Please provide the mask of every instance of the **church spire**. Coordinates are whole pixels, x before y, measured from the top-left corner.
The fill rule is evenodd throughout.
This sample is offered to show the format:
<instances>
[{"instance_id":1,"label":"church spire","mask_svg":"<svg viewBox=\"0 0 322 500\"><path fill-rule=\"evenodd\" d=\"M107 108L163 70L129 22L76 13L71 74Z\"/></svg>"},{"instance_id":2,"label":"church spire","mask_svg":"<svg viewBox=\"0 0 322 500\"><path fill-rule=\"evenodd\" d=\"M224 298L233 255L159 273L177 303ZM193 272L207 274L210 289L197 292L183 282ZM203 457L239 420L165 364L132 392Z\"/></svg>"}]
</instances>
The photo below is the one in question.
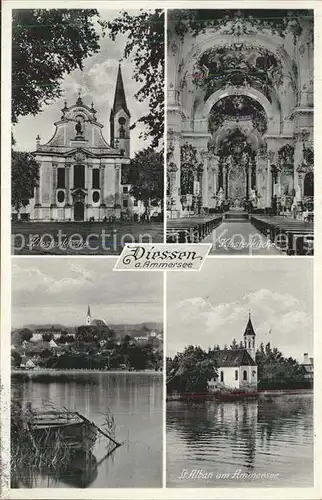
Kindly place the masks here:
<instances>
[{"instance_id":1,"label":"church spire","mask_svg":"<svg viewBox=\"0 0 322 500\"><path fill-rule=\"evenodd\" d=\"M91 315L90 307L88 304L88 309L86 319L86 324L87 326L91 325L92 320Z\"/></svg>"},{"instance_id":2,"label":"church spire","mask_svg":"<svg viewBox=\"0 0 322 500\"><path fill-rule=\"evenodd\" d=\"M130 157L130 113L127 107L124 87L122 75L121 64L119 64L115 91L114 102L110 115L110 143L112 147L119 150L121 156Z\"/></svg>"},{"instance_id":3,"label":"church spire","mask_svg":"<svg viewBox=\"0 0 322 500\"><path fill-rule=\"evenodd\" d=\"M251 357L254 361L255 359L256 352L255 341L255 331L252 322L250 309L249 311L249 316L248 320L244 334L244 346L248 353Z\"/></svg>"},{"instance_id":4,"label":"church spire","mask_svg":"<svg viewBox=\"0 0 322 500\"><path fill-rule=\"evenodd\" d=\"M251 336L255 336L255 332L252 324L251 317L251 313L249 309L249 317L244 334L244 337L249 335Z\"/></svg>"},{"instance_id":5,"label":"church spire","mask_svg":"<svg viewBox=\"0 0 322 500\"><path fill-rule=\"evenodd\" d=\"M119 110L123 109L126 114L130 117L130 115L129 111L127 107L124 87L121 67L121 63L119 63L115 92L114 101L113 107L111 111L111 118L116 115Z\"/></svg>"}]
</instances>

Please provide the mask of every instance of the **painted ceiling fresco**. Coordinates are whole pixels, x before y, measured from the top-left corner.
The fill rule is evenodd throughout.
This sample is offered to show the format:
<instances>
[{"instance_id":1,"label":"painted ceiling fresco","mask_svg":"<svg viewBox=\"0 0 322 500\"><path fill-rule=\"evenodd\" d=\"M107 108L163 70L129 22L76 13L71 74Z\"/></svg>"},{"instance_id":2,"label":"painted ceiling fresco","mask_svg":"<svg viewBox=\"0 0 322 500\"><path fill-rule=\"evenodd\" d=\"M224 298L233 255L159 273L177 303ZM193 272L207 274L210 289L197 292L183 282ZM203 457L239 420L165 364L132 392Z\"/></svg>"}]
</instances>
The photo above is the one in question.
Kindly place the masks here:
<instances>
[{"instance_id":1,"label":"painted ceiling fresco","mask_svg":"<svg viewBox=\"0 0 322 500\"><path fill-rule=\"evenodd\" d=\"M242 43L235 43L228 46L221 46L210 49L203 53L198 62L193 76L194 82L198 87L204 88L205 92L204 99L207 100L210 95L217 90L228 85L237 86L241 86L250 85L254 88L258 88L271 102L273 89L280 86L283 82L283 68L281 63L272 52L264 48Z\"/></svg>"},{"instance_id":2,"label":"painted ceiling fresco","mask_svg":"<svg viewBox=\"0 0 322 500\"><path fill-rule=\"evenodd\" d=\"M240 121L251 120L254 128L260 132L260 134L264 134L267 129L267 119L266 114L262 106L256 100L244 95L231 95L223 98L216 102L216 103L212 108L209 115L209 131L213 133L227 121Z\"/></svg>"}]
</instances>

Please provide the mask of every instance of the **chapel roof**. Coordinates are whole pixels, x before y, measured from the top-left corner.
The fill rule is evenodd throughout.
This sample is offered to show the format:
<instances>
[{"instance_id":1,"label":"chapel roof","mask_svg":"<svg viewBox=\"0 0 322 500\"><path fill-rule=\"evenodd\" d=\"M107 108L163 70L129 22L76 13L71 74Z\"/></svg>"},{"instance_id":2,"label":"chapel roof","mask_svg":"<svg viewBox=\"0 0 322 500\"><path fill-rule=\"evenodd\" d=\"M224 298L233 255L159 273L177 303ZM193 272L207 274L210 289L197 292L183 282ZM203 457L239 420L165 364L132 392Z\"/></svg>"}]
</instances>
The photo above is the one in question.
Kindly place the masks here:
<instances>
[{"instance_id":1,"label":"chapel roof","mask_svg":"<svg viewBox=\"0 0 322 500\"><path fill-rule=\"evenodd\" d=\"M256 366L256 364L246 349L226 349L222 350L214 351L214 357L217 364L220 368L221 367Z\"/></svg>"}]
</instances>

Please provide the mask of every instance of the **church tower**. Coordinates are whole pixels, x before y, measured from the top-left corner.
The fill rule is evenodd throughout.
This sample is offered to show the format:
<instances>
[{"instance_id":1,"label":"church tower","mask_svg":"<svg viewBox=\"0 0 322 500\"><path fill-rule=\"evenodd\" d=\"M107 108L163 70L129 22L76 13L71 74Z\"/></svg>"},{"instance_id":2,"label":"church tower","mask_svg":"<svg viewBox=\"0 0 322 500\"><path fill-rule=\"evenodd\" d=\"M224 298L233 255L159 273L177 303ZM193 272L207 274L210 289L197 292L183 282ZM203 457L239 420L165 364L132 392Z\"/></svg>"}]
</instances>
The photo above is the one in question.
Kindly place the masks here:
<instances>
[{"instance_id":1,"label":"church tower","mask_svg":"<svg viewBox=\"0 0 322 500\"><path fill-rule=\"evenodd\" d=\"M89 305L88 308L86 319L86 326L90 326L92 322L90 307Z\"/></svg>"},{"instance_id":2,"label":"church tower","mask_svg":"<svg viewBox=\"0 0 322 500\"><path fill-rule=\"evenodd\" d=\"M119 64L113 107L110 114L110 142L112 147L120 150L124 156L129 157L130 155L130 113L127 107L122 75L121 64Z\"/></svg>"},{"instance_id":3,"label":"church tower","mask_svg":"<svg viewBox=\"0 0 322 500\"><path fill-rule=\"evenodd\" d=\"M255 332L252 323L251 318L251 314L249 311L249 317L244 334L244 344L245 348L248 352L252 358L254 361L255 359L255 355L256 351L255 346Z\"/></svg>"}]
</instances>

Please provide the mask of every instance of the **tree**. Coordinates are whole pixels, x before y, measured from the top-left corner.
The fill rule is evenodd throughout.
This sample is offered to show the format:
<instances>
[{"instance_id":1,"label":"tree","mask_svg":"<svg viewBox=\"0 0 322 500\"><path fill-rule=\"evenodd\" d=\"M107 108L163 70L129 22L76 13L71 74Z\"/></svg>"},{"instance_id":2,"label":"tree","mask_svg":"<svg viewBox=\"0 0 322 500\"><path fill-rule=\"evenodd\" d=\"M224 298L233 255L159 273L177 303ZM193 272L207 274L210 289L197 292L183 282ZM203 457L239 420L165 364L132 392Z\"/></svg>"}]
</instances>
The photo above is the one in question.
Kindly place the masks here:
<instances>
[{"instance_id":1,"label":"tree","mask_svg":"<svg viewBox=\"0 0 322 500\"><path fill-rule=\"evenodd\" d=\"M262 386L276 386L280 387L304 381L304 376L305 370L296 360L290 357L286 359L283 355L276 347L272 348L269 342L264 346L262 342L257 350L255 359L258 366L258 375L259 381Z\"/></svg>"},{"instance_id":2,"label":"tree","mask_svg":"<svg viewBox=\"0 0 322 500\"><path fill-rule=\"evenodd\" d=\"M163 158L163 153L159 152L155 152L149 148L140 151L136 153L134 159L131 160L130 169L130 183L133 185L129 193L133 196L144 203L146 213L149 219L151 205L157 205L163 198L163 169L164 165Z\"/></svg>"},{"instance_id":3,"label":"tree","mask_svg":"<svg viewBox=\"0 0 322 500\"><path fill-rule=\"evenodd\" d=\"M33 333L30 329L26 328L24 328L19 331L22 341L24 341L29 342L33 335Z\"/></svg>"},{"instance_id":4,"label":"tree","mask_svg":"<svg viewBox=\"0 0 322 500\"><path fill-rule=\"evenodd\" d=\"M13 350L11 354L11 362L13 367L18 368L20 367L22 358L20 354L17 351Z\"/></svg>"},{"instance_id":5,"label":"tree","mask_svg":"<svg viewBox=\"0 0 322 500\"><path fill-rule=\"evenodd\" d=\"M95 326L88 325L82 325L77 328L75 338L77 342L93 342L99 340L99 337L97 329Z\"/></svg>"},{"instance_id":6,"label":"tree","mask_svg":"<svg viewBox=\"0 0 322 500\"><path fill-rule=\"evenodd\" d=\"M42 338L44 342L50 342L53 338L54 337L53 333L49 332L42 334Z\"/></svg>"},{"instance_id":7,"label":"tree","mask_svg":"<svg viewBox=\"0 0 322 500\"><path fill-rule=\"evenodd\" d=\"M19 117L31 114L36 115L41 109L43 105L51 102L62 95L61 83L63 76L78 68L82 70L84 59L98 52L100 47L96 21L101 24L97 10L93 9L13 9L12 32L12 122L17 123Z\"/></svg>"},{"instance_id":8,"label":"tree","mask_svg":"<svg viewBox=\"0 0 322 500\"><path fill-rule=\"evenodd\" d=\"M120 354L127 354L130 347L134 342L131 336L127 335L125 335L121 340L120 344L118 349Z\"/></svg>"},{"instance_id":9,"label":"tree","mask_svg":"<svg viewBox=\"0 0 322 500\"><path fill-rule=\"evenodd\" d=\"M12 151L11 180L11 187L12 195L11 204L15 209L19 217L20 211L22 207L26 207L29 203L29 200L34 197L34 189L37 185L39 180L39 165L31 153L25 152Z\"/></svg>"},{"instance_id":10,"label":"tree","mask_svg":"<svg viewBox=\"0 0 322 500\"><path fill-rule=\"evenodd\" d=\"M230 346L230 349L238 349L239 347L239 345L235 338L234 338Z\"/></svg>"},{"instance_id":11,"label":"tree","mask_svg":"<svg viewBox=\"0 0 322 500\"><path fill-rule=\"evenodd\" d=\"M189 345L182 353L178 353L167 367L168 380L167 385L168 390L177 390L181 392L198 392L206 391L208 386L208 381L213 378L217 378L218 374L216 368L216 364L212 357L200 347Z\"/></svg>"},{"instance_id":12,"label":"tree","mask_svg":"<svg viewBox=\"0 0 322 500\"><path fill-rule=\"evenodd\" d=\"M164 11L157 9L154 11L141 11L139 15L133 15L123 11L115 20L105 23L109 30L109 36L114 41L119 34L127 34L127 39L124 51L124 57L132 59L134 64L133 79L142 85L135 96L139 102L149 101L149 112L139 118L132 128L138 123L143 123L147 128L147 132L140 135L146 139L149 135L152 138L151 147L157 147L163 138L164 128Z\"/></svg>"}]
</instances>

